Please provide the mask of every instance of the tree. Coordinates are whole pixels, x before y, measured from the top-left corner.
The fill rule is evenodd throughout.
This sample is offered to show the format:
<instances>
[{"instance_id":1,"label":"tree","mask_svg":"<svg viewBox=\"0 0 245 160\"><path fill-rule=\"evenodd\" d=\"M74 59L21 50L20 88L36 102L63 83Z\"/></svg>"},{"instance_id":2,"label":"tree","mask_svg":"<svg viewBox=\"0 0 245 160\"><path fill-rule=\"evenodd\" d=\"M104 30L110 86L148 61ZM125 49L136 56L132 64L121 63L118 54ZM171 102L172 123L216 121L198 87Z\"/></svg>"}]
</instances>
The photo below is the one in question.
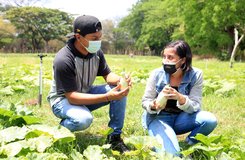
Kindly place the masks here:
<instances>
[{"instance_id":1,"label":"tree","mask_svg":"<svg viewBox=\"0 0 245 160\"><path fill-rule=\"evenodd\" d=\"M13 25L10 24L12 23L8 22L10 21L4 20L2 16L0 16L0 48L2 48L12 43L15 37L15 29Z\"/></svg>"},{"instance_id":2,"label":"tree","mask_svg":"<svg viewBox=\"0 0 245 160\"><path fill-rule=\"evenodd\" d=\"M112 20L103 20L102 23L102 29L103 33L102 40L102 50L106 53L110 53L114 52L112 50L112 44L111 46L113 39L113 31L115 27L114 28L114 24Z\"/></svg>"},{"instance_id":3,"label":"tree","mask_svg":"<svg viewBox=\"0 0 245 160\"><path fill-rule=\"evenodd\" d=\"M136 44L135 44L137 48L142 50L146 47L150 48L154 55L159 55L162 50L164 45L170 41L171 41L174 30L179 26L179 21L178 21L180 17L176 16L175 8L172 7L174 1L160 0L144 0L138 2L132 9L130 14L122 20L119 26L127 29L132 37L136 40Z\"/></svg>"},{"instance_id":4,"label":"tree","mask_svg":"<svg viewBox=\"0 0 245 160\"><path fill-rule=\"evenodd\" d=\"M245 6L245 1L241 0L227 0L205 1L191 1L191 0L184 3L179 2L179 6L180 5L184 6L182 12L184 16L185 32L184 34L186 39L189 40L190 44L193 46L201 48L209 49L212 51L217 50L215 51L221 52L225 49L228 54L227 58L231 55L232 49L234 42L233 40L235 35L233 30L236 28L241 32L239 33L244 33L245 23L245 11L244 4Z\"/></svg>"},{"instance_id":5,"label":"tree","mask_svg":"<svg viewBox=\"0 0 245 160\"><path fill-rule=\"evenodd\" d=\"M73 18L68 14L66 12L60 11L56 9L51 9L36 7L22 7L18 8L13 8L6 12L7 17L15 26L18 32L19 36L19 37L23 37L28 38L32 40L32 44L34 51L41 48L40 47L41 40L44 40L45 44L45 52L48 52L48 42L51 40L57 39L62 40L65 35L72 31L72 24Z\"/></svg>"},{"instance_id":6,"label":"tree","mask_svg":"<svg viewBox=\"0 0 245 160\"><path fill-rule=\"evenodd\" d=\"M134 42L131 36L122 28L115 28L113 31L113 44L115 51L115 53L126 54L132 50L133 46L132 48L132 43Z\"/></svg>"},{"instance_id":7,"label":"tree","mask_svg":"<svg viewBox=\"0 0 245 160\"><path fill-rule=\"evenodd\" d=\"M231 55L234 42L233 40L235 35L233 30L237 28L240 37L244 33L245 27L245 0L223 0L209 1L199 0L195 1L191 0L182 1L178 0L173 0L169 1L165 0L140 0L132 9L129 15L122 20L119 26L127 29L131 36L135 39L136 43L135 45L138 49L142 49L147 46L158 55L162 47L168 42L177 39L183 39L187 41L196 52L194 53L204 53L211 54L218 53L218 57L223 52L227 53L227 58Z\"/></svg>"},{"instance_id":8,"label":"tree","mask_svg":"<svg viewBox=\"0 0 245 160\"><path fill-rule=\"evenodd\" d=\"M240 35L238 35L238 31L235 27L234 31L235 35L234 39L235 37L234 41L235 40L234 48L233 49L230 59L230 68L233 68L234 58L236 51L238 46L242 40L244 36L244 34L241 35L241 37L237 37Z\"/></svg>"}]
</instances>

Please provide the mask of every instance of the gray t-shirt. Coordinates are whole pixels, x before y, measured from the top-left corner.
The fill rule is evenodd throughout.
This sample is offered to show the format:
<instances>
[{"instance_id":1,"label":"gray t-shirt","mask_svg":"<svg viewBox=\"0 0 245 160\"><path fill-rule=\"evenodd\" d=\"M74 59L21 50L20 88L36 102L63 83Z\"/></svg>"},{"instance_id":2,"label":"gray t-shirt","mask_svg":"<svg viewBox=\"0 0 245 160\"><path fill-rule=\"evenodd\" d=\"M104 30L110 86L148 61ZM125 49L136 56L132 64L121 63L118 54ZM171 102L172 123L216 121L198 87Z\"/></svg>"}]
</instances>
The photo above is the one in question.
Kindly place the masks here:
<instances>
[{"instance_id":1,"label":"gray t-shirt","mask_svg":"<svg viewBox=\"0 0 245 160\"><path fill-rule=\"evenodd\" d=\"M74 91L83 93L87 93L94 82L96 76L104 76L108 75L111 71L109 67L106 62L103 52L100 50L95 54L90 53L85 56L80 53L74 46L75 37L68 41L66 46L61 49L56 55L53 62L53 82L49 94L47 98L51 106L58 102L64 98L65 98L64 93Z\"/></svg>"}]
</instances>

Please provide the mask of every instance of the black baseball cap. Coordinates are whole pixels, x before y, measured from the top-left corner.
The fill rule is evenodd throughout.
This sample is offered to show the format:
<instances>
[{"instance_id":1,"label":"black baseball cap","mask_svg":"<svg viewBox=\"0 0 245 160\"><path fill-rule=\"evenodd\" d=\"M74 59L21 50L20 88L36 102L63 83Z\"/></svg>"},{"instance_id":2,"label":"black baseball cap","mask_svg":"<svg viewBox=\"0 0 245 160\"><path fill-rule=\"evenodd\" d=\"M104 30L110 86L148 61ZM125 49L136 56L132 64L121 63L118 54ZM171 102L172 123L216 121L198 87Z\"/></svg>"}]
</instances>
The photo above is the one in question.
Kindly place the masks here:
<instances>
[{"instance_id":1,"label":"black baseball cap","mask_svg":"<svg viewBox=\"0 0 245 160\"><path fill-rule=\"evenodd\" d=\"M77 17L75 20L73 25L74 33L78 33L83 36L88 35L86 34L94 33L98 31L102 30L102 26L101 23L98 18L97 18L93 16L87 15L84 15Z\"/></svg>"}]
</instances>

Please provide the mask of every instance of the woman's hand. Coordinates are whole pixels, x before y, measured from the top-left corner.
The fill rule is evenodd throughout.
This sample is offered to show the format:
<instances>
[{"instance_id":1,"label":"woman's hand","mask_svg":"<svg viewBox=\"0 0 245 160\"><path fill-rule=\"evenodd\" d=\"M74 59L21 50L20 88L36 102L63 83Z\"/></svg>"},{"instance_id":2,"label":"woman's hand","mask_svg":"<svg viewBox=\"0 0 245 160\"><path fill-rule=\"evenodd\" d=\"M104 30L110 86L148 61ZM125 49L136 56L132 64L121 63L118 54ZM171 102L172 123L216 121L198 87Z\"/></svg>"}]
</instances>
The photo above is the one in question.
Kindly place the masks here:
<instances>
[{"instance_id":1,"label":"woman's hand","mask_svg":"<svg viewBox=\"0 0 245 160\"><path fill-rule=\"evenodd\" d=\"M156 103L156 99L152 102L151 107L151 109L154 110L158 111L164 109L165 108L165 104L164 106L162 106Z\"/></svg>"},{"instance_id":2,"label":"woman's hand","mask_svg":"<svg viewBox=\"0 0 245 160\"><path fill-rule=\"evenodd\" d=\"M166 98L168 99L172 99L177 100L179 96L180 93L173 88L171 87L164 87L163 91L165 95Z\"/></svg>"},{"instance_id":3,"label":"woman's hand","mask_svg":"<svg viewBox=\"0 0 245 160\"><path fill-rule=\"evenodd\" d=\"M186 100L184 96L175 89L171 87L165 87L163 90L164 94L165 92L165 97L168 99L173 99L178 101L180 105L185 104L185 102Z\"/></svg>"}]
</instances>

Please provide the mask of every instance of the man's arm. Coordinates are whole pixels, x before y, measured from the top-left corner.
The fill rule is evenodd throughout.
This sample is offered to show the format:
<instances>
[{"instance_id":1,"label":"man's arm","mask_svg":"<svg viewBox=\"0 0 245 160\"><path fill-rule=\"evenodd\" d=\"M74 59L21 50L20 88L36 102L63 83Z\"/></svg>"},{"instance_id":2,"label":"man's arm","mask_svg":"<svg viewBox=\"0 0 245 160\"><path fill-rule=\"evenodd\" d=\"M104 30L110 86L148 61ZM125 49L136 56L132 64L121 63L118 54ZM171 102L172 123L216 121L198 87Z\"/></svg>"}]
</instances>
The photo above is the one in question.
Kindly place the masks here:
<instances>
[{"instance_id":1,"label":"man's arm","mask_svg":"<svg viewBox=\"0 0 245 160\"><path fill-rule=\"evenodd\" d=\"M108 102L114 100L119 100L126 96L127 96L128 92L129 92L129 88L123 89L125 90L120 90L120 86L119 85L113 88L108 92L103 94L91 94L75 92L69 92L65 93L66 98L68 99L69 103L76 105L86 105L95 104L103 102Z\"/></svg>"},{"instance_id":2,"label":"man's arm","mask_svg":"<svg viewBox=\"0 0 245 160\"><path fill-rule=\"evenodd\" d=\"M107 94L91 94L75 92L68 92L66 93L65 94L66 98L68 99L69 103L76 105L81 105L81 104L85 105L89 105L103 102L108 102L109 100L109 95Z\"/></svg>"},{"instance_id":3,"label":"man's arm","mask_svg":"<svg viewBox=\"0 0 245 160\"><path fill-rule=\"evenodd\" d=\"M116 86L120 80L120 76L119 76L116 74L112 72L111 72L105 76L103 76L105 80L109 85L113 85Z\"/></svg>"}]
</instances>

